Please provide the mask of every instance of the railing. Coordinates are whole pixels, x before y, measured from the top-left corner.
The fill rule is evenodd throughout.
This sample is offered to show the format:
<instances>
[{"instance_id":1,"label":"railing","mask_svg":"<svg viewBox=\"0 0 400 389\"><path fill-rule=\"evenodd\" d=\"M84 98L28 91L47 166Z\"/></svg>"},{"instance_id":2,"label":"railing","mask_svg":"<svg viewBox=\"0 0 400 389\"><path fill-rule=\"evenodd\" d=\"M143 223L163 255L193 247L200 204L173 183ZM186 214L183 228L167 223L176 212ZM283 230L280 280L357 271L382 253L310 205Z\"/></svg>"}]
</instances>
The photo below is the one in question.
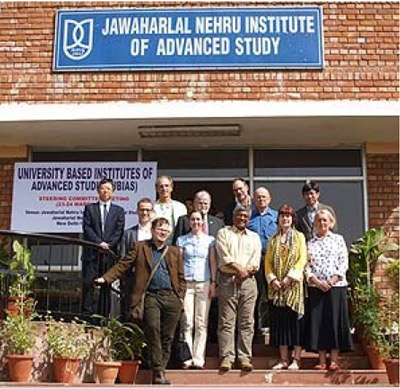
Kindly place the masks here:
<instances>
[{"instance_id":1,"label":"railing","mask_svg":"<svg viewBox=\"0 0 400 389\"><path fill-rule=\"evenodd\" d=\"M93 312L89 313L82 311L82 289L91 285L90 279L86 284L82 274L82 263L81 258L84 251L90 250L96 275L101 276L109 266L119 258L115 253L101 249L97 244L83 240L53 235L20 232L4 230L0 230L0 277L1 311L3 318L10 292L10 287L18 274L26 274L26 271L10 269L10 263L15 255L12 242L17 241L29 249L34 270L35 279L33 284L30 288L33 297L36 301L36 311L40 314L45 314L50 311L53 316L62 317L68 320L74 317L78 317L85 320L89 320L92 313L98 313L106 316L111 315L119 315L120 311L119 302L120 298L118 290L104 287L100 290L93 288Z\"/></svg>"}]
</instances>

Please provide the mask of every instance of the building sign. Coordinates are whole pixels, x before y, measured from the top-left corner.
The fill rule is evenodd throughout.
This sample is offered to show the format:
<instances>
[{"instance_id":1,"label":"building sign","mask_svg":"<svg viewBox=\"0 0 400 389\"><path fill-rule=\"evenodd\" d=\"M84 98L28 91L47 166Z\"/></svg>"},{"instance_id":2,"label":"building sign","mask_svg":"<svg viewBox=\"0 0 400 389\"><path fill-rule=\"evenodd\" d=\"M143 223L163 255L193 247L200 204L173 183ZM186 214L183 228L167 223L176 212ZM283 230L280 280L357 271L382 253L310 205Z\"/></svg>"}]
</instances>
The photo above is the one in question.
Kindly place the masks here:
<instances>
[{"instance_id":1,"label":"building sign","mask_svg":"<svg viewBox=\"0 0 400 389\"><path fill-rule=\"evenodd\" d=\"M84 10L61 10L57 12L54 49L54 70L59 71L111 70L204 69L267 68L323 68L322 7L270 7L268 8L211 8L181 9Z\"/></svg>"},{"instance_id":2,"label":"building sign","mask_svg":"<svg viewBox=\"0 0 400 389\"><path fill-rule=\"evenodd\" d=\"M98 201L97 190L97 184L103 178L111 178L115 182L116 188L113 202L125 208L126 218L126 228L137 224L136 203L142 196L155 200L155 183L157 175L157 162L134 163L99 162L97 163L15 163L11 229L14 230L32 232L61 233L82 233L82 221L84 206L89 203Z\"/></svg>"}]
</instances>

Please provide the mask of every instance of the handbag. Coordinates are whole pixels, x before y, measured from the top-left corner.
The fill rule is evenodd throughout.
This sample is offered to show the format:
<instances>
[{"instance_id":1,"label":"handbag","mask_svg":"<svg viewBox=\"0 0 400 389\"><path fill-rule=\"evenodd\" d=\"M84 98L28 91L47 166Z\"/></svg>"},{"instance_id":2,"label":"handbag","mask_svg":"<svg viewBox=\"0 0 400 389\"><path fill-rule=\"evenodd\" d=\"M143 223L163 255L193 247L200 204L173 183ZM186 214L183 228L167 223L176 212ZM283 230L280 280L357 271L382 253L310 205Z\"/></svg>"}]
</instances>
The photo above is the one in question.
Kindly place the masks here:
<instances>
[{"instance_id":1,"label":"handbag","mask_svg":"<svg viewBox=\"0 0 400 389\"><path fill-rule=\"evenodd\" d=\"M141 299L140 297L140 302L131 309L131 317L133 322L136 323L142 323L144 314L144 302L147 289L151 281L159 267L166 254L168 250L168 246L166 246L159 260L153 268L150 275L142 294Z\"/></svg>"},{"instance_id":2,"label":"handbag","mask_svg":"<svg viewBox=\"0 0 400 389\"><path fill-rule=\"evenodd\" d=\"M184 330L186 322L186 315L183 309L182 311L180 320L178 324L179 326L178 333L173 342L172 347L172 354L176 362L181 365L186 361L192 359L192 355L189 347L185 339Z\"/></svg>"}]
</instances>

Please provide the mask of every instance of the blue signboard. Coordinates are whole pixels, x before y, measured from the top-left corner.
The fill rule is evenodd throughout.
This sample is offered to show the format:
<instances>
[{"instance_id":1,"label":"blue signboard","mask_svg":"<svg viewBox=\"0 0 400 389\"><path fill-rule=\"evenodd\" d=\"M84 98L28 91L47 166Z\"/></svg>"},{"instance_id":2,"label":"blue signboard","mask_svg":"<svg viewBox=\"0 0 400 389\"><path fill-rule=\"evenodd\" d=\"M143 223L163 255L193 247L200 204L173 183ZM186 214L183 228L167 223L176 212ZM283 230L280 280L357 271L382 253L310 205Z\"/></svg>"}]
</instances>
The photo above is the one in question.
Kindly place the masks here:
<instances>
[{"instance_id":1,"label":"blue signboard","mask_svg":"<svg viewBox=\"0 0 400 389\"><path fill-rule=\"evenodd\" d=\"M272 68L323 68L322 7L270 7L265 8L211 8L171 9L63 10L57 11L54 50L54 70L59 71L118 70L200 69Z\"/></svg>"}]
</instances>

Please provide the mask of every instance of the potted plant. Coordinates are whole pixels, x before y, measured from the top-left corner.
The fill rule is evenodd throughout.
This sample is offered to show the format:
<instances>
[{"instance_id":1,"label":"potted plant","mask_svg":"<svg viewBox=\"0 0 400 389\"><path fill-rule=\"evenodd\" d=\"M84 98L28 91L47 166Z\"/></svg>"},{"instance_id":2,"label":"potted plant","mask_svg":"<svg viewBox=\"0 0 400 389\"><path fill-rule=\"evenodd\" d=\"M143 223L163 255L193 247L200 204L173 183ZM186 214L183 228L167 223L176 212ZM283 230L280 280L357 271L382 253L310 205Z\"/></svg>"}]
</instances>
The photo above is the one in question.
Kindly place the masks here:
<instances>
[{"instance_id":1,"label":"potted plant","mask_svg":"<svg viewBox=\"0 0 400 389\"><path fill-rule=\"evenodd\" d=\"M10 255L3 244L0 251L0 265L4 268L13 272L18 272L20 273L10 275L8 281L9 285L7 305L8 315L18 315L18 306L17 302L21 294L21 288L24 292L24 300L30 300L30 304L32 307L33 301L29 294L35 280L35 269L31 261L32 252L29 248L21 244L18 240L14 240L12 246L12 254ZM26 306L25 314L29 316L30 314L29 306ZM1 273L1 277L0 281L4 282L5 275Z\"/></svg>"},{"instance_id":2,"label":"potted plant","mask_svg":"<svg viewBox=\"0 0 400 389\"><path fill-rule=\"evenodd\" d=\"M377 229L372 228L364 233L364 235L351 245L349 252L349 265L348 278L351 289L351 300L352 310L354 310L357 304L357 292L364 293L363 287L372 288L373 284L373 277L379 257L387 253L398 249L398 245L391 243L387 243L387 237L383 228Z\"/></svg>"},{"instance_id":3,"label":"potted plant","mask_svg":"<svg viewBox=\"0 0 400 389\"><path fill-rule=\"evenodd\" d=\"M399 385L399 259L394 260L393 259L386 269L386 273L393 284L394 288L394 292L390 299L386 299L385 303L382 308L381 315L385 330L385 345L384 349L385 359L384 361L390 384Z\"/></svg>"},{"instance_id":4,"label":"potted plant","mask_svg":"<svg viewBox=\"0 0 400 389\"><path fill-rule=\"evenodd\" d=\"M135 383L136 376L141 362L139 358L142 356L142 351L146 344L145 341L145 336L141 328L137 325L133 323L120 323L119 330L121 333L121 338L122 342L117 342L115 346L116 348L116 354L115 356L117 360L121 361L121 366L118 373L118 378L120 383L127 384Z\"/></svg>"},{"instance_id":5,"label":"potted plant","mask_svg":"<svg viewBox=\"0 0 400 389\"><path fill-rule=\"evenodd\" d=\"M363 346L371 365L375 369L386 369L383 362L384 334L384 326L381 320L381 310L382 300L376 290L373 283L373 277L378 260L380 256L390 251L397 250L398 246L393 243L387 243L387 237L383 229L370 229L364 233L364 235L351 245L349 252L350 260L348 276L351 287L351 307L352 317L357 330L357 334L361 336Z\"/></svg>"},{"instance_id":6,"label":"potted plant","mask_svg":"<svg viewBox=\"0 0 400 389\"><path fill-rule=\"evenodd\" d=\"M10 379L17 382L27 382L30 380L33 363L33 357L32 352L34 351L38 332L36 323L31 320L35 315L34 311L31 316L24 315L27 308L23 292L21 292L19 301L17 302L19 314L17 315L8 315L2 324L1 332L2 337L6 344L7 359Z\"/></svg>"},{"instance_id":7,"label":"potted plant","mask_svg":"<svg viewBox=\"0 0 400 389\"><path fill-rule=\"evenodd\" d=\"M53 363L53 375L56 382L69 383L76 383L78 372L80 359L88 355L90 351L91 345L86 334L86 323L77 321L77 319L72 320L70 323L66 323L61 319L57 321L49 315L46 318L47 348Z\"/></svg>"},{"instance_id":8,"label":"potted plant","mask_svg":"<svg viewBox=\"0 0 400 389\"><path fill-rule=\"evenodd\" d=\"M383 352L384 340L383 325L381 321L381 307L380 298L377 292L373 286L369 287L366 285L357 285L355 288L356 303L354 305L353 316L354 314L354 323L358 329L362 332L362 344L371 366L374 369L381 370L385 370L385 365L383 359Z\"/></svg>"},{"instance_id":9,"label":"potted plant","mask_svg":"<svg viewBox=\"0 0 400 389\"><path fill-rule=\"evenodd\" d=\"M99 315L93 315L94 318L99 319L100 329L100 333L97 339L96 346L96 353L99 360L95 361L95 366L97 373L97 378L100 383L105 383L112 384L115 382L123 360L133 360L140 355L144 346L144 335L141 329L136 325L132 323L121 323L117 318L108 319ZM135 377L126 377L123 371L122 376L123 380L133 380L129 383L133 383ZM138 367L138 363L136 363L136 372Z\"/></svg>"},{"instance_id":10,"label":"potted plant","mask_svg":"<svg viewBox=\"0 0 400 389\"><path fill-rule=\"evenodd\" d=\"M376 229L372 228L364 233L364 235L351 245L349 252L349 281L353 287L359 284L363 284L369 287L373 284L372 280L379 257L388 252L398 250L398 245L394 243L386 243L387 237L383 229Z\"/></svg>"}]
</instances>

